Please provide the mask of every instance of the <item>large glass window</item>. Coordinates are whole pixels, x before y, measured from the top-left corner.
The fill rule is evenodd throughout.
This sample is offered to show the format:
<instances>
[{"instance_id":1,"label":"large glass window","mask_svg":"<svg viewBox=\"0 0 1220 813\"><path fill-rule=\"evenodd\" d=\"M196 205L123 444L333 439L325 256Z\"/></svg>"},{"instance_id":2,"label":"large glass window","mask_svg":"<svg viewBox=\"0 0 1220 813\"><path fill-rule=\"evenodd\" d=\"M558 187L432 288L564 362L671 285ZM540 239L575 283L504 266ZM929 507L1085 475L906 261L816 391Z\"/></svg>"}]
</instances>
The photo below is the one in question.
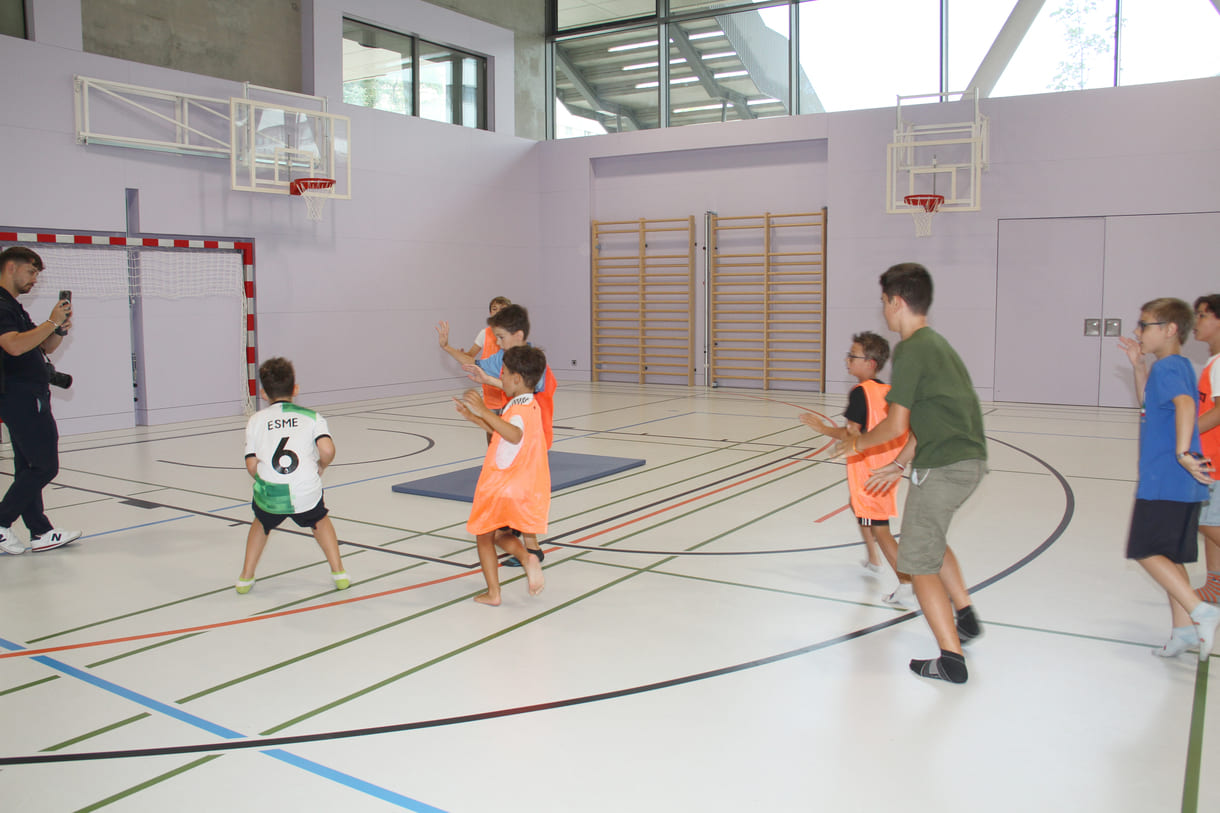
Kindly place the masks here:
<instances>
[{"instance_id":1,"label":"large glass window","mask_svg":"<svg viewBox=\"0 0 1220 813\"><path fill-rule=\"evenodd\" d=\"M556 20L558 29L562 30L608 22L652 15L656 12L656 0L578 0L558 0Z\"/></svg>"},{"instance_id":2,"label":"large glass window","mask_svg":"<svg viewBox=\"0 0 1220 813\"><path fill-rule=\"evenodd\" d=\"M717 121L750 119L788 114L789 58L789 31L787 7L782 7L777 15L750 11L671 24L669 28L670 126Z\"/></svg>"},{"instance_id":3,"label":"large glass window","mask_svg":"<svg viewBox=\"0 0 1220 813\"><path fill-rule=\"evenodd\" d=\"M568 136L655 128L659 126L659 50L656 26L558 41L554 45L555 74L556 128L558 138L563 125Z\"/></svg>"},{"instance_id":4,"label":"large glass window","mask_svg":"<svg viewBox=\"0 0 1220 813\"><path fill-rule=\"evenodd\" d=\"M1012 11L1017 0L990 0L984 3L977 0L949 0L947 7L947 42L948 80L946 90L952 91L965 89L974 77Z\"/></svg>"},{"instance_id":5,"label":"large glass window","mask_svg":"<svg viewBox=\"0 0 1220 813\"><path fill-rule=\"evenodd\" d=\"M450 48L419 40L420 116L427 119L464 125L470 127L485 128L480 116L483 108L484 68L485 61Z\"/></svg>"},{"instance_id":6,"label":"large glass window","mask_svg":"<svg viewBox=\"0 0 1220 813\"><path fill-rule=\"evenodd\" d=\"M488 127L486 88L486 58L478 56L350 19L343 21L343 99L345 103L483 129Z\"/></svg>"},{"instance_id":7,"label":"large glass window","mask_svg":"<svg viewBox=\"0 0 1220 813\"><path fill-rule=\"evenodd\" d=\"M819 0L800 4L800 63L825 111L894 106L897 96L933 93L940 91L939 55L941 0ZM863 36L853 36L846 32L868 32Z\"/></svg>"},{"instance_id":8,"label":"large glass window","mask_svg":"<svg viewBox=\"0 0 1220 813\"><path fill-rule=\"evenodd\" d=\"M1121 0L1119 84L1126 85L1167 81L1220 75L1220 10L1209 0Z\"/></svg>"},{"instance_id":9,"label":"large glass window","mask_svg":"<svg viewBox=\"0 0 1220 813\"><path fill-rule=\"evenodd\" d=\"M25 14L25 0L0 0L0 34L21 38L27 38Z\"/></svg>"},{"instance_id":10,"label":"large glass window","mask_svg":"<svg viewBox=\"0 0 1220 813\"><path fill-rule=\"evenodd\" d=\"M554 32L556 137L777 115L894 106L896 96L928 95L967 90L977 75L984 97L1065 91L1220 75L1220 0L1045 0L1043 4L1003 0L667 0L553 0L558 24L600 25L596 34L564 39ZM791 38L796 40L798 67L790 69ZM657 44L663 30L670 40L662 50ZM794 8L798 19L797 31L789 31ZM656 112L666 97L665 116Z\"/></svg>"},{"instance_id":11,"label":"large glass window","mask_svg":"<svg viewBox=\"0 0 1220 813\"><path fill-rule=\"evenodd\" d=\"M1113 86L1115 78L1115 0L1047 0L992 90L991 96L1008 96Z\"/></svg>"}]
</instances>

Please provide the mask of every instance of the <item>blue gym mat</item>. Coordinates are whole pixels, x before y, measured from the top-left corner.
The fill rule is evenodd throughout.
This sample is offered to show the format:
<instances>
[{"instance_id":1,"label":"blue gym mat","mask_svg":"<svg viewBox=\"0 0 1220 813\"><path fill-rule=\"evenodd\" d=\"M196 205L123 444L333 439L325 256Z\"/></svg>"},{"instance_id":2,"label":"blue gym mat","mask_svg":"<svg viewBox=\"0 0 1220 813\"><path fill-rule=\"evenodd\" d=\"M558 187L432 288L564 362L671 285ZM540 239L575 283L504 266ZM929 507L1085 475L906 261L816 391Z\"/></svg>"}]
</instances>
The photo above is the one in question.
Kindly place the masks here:
<instances>
[{"instance_id":1,"label":"blue gym mat","mask_svg":"<svg viewBox=\"0 0 1220 813\"><path fill-rule=\"evenodd\" d=\"M647 461L639 459L549 451L549 461L553 492L568 487L598 479L643 465ZM471 502L482 466L469 468L398 484L391 487L394 492L412 494L467 502Z\"/></svg>"}]
</instances>

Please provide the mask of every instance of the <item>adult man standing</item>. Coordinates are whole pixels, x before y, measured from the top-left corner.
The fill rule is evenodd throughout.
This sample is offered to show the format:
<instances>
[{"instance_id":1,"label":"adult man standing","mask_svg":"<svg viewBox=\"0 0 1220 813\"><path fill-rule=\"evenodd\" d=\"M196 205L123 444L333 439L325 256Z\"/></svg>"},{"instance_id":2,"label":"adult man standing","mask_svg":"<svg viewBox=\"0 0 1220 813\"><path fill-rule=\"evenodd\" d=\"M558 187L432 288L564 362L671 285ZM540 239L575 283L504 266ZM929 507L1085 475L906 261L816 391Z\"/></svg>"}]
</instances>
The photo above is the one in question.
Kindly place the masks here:
<instances>
[{"instance_id":1,"label":"adult man standing","mask_svg":"<svg viewBox=\"0 0 1220 813\"><path fill-rule=\"evenodd\" d=\"M60 547L79 537L81 532L55 529L44 512L42 490L58 474L58 429L51 412L48 373L45 355L59 346L70 325L71 303L66 300L57 302L47 320L36 326L16 298L30 291L44 267L40 256L29 248L14 246L0 252L0 360L3 376L0 380L0 418L8 428L14 452L14 481L0 502L0 550L8 554L23 554L28 548L13 532L11 526L19 516L26 524L31 538L29 549L38 552Z\"/></svg>"}]
</instances>

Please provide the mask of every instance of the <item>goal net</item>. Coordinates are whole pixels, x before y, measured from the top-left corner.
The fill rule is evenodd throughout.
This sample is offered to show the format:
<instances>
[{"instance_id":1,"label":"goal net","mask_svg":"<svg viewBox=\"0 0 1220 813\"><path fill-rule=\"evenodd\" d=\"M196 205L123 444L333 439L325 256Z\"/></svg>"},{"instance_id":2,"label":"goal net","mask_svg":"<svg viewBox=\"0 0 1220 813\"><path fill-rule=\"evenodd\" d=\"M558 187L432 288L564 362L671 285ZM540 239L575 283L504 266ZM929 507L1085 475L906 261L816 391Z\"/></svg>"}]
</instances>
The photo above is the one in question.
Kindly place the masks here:
<instances>
[{"instance_id":1,"label":"goal net","mask_svg":"<svg viewBox=\"0 0 1220 813\"><path fill-rule=\"evenodd\" d=\"M242 250L235 248L183 248L75 243L16 242L37 252L45 264L34 289L22 302L35 320L47 301L53 302L61 290L71 290L74 303L126 299L129 327L111 324L108 341L115 345L122 334L127 334L133 372L147 370L149 381L137 382L137 394L151 381L159 397L145 397L139 408L152 409L161 404L193 398L195 403L240 402L244 412L251 413L257 404L250 390L251 305ZM173 356L181 360L184 380L196 375L201 363L212 369L193 393L190 383L175 381ZM115 303L106 308L112 314L123 305ZM81 335L80 341L96 341Z\"/></svg>"}]
</instances>

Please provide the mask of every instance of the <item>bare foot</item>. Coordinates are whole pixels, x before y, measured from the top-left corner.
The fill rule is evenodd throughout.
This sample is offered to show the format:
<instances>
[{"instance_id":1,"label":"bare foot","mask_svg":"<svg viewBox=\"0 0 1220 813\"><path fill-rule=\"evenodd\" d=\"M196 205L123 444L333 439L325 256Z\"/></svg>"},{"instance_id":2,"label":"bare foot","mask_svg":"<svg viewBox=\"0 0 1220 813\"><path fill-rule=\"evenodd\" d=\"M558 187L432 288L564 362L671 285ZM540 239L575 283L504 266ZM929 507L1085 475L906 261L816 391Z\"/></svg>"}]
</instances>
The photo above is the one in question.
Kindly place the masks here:
<instances>
[{"instance_id":1,"label":"bare foot","mask_svg":"<svg viewBox=\"0 0 1220 813\"><path fill-rule=\"evenodd\" d=\"M501 602L500 598L492 598L489 593L485 593L479 595L474 598L474 601L483 604L490 606L499 606Z\"/></svg>"},{"instance_id":2,"label":"bare foot","mask_svg":"<svg viewBox=\"0 0 1220 813\"><path fill-rule=\"evenodd\" d=\"M545 580L543 575L541 566L536 555L529 552L523 564L527 577L529 588L529 592L531 596L537 596L543 591L545 584Z\"/></svg>"}]
</instances>

